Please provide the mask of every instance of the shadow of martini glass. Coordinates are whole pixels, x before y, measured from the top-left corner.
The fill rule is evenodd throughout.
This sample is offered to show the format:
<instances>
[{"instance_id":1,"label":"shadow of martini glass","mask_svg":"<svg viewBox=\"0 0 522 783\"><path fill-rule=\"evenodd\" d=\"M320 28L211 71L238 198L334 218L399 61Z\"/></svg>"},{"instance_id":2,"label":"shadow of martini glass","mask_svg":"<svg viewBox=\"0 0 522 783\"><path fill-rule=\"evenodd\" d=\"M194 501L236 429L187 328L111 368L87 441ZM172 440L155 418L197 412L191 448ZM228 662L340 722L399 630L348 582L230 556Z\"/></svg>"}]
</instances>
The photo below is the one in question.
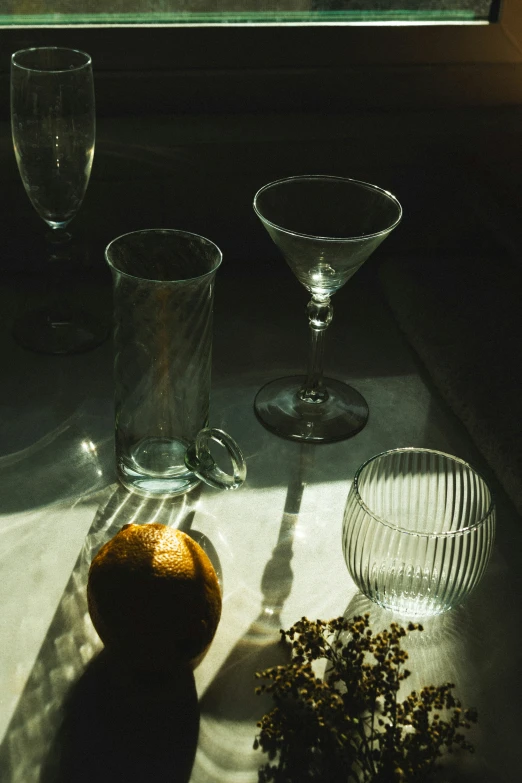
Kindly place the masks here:
<instances>
[{"instance_id":1,"label":"shadow of martini glass","mask_svg":"<svg viewBox=\"0 0 522 783\"><path fill-rule=\"evenodd\" d=\"M253 748L257 720L271 708L270 697L256 694L255 673L289 661L289 650L280 643L281 612L292 589L293 579L292 565L294 535L298 520L308 470L314 462L314 447L309 444L300 444L298 461L290 478L276 544L263 572L261 584L262 599L259 614L229 654L207 689L200 702L201 718L199 743L192 779L195 783L212 780L212 783L228 782L232 775L242 774L241 781L257 780L257 771L264 758Z\"/></svg>"}]
</instances>

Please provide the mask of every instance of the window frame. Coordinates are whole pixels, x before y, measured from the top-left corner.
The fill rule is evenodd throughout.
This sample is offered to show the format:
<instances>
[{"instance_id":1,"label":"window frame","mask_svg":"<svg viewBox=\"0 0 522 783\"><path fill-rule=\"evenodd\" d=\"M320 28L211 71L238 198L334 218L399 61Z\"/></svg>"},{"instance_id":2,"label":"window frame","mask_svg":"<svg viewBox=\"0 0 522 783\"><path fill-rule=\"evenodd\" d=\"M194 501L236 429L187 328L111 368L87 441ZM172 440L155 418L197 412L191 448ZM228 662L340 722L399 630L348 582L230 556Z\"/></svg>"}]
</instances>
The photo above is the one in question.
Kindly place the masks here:
<instances>
[{"instance_id":1,"label":"window frame","mask_svg":"<svg viewBox=\"0 0 522 783\"><path fill-rule=\"evenodd\" d=\"M434 24L363 24L315 25L123 26L0 28L0 79L8 80L10 52L30 46L61 45L84 49L92 55L97 81L98 105L101 113L132 113L132 102L152 112L201 111L273 111L302 109L335 110L396 106L419 107L431 105L492 105L522 103L522 3L518 0L503 0L498 23ZM117 110L114 95L119 91L123 105Z\"/></svg>"}]
</instances>

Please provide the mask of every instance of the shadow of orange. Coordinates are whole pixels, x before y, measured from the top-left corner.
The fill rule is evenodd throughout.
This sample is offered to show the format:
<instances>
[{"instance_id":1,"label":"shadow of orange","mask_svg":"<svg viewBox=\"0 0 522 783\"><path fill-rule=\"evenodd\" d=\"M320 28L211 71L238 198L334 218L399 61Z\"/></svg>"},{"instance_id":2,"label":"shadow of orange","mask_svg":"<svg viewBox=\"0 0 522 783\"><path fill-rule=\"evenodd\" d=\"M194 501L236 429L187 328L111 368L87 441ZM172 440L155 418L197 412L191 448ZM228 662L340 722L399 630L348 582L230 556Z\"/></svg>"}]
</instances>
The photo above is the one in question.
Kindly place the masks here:
<instances>
[{"instance_id":1,"label":"shadow of orange","mask_svg":"<svg viewBox=\"0 0 522 783\"><path fill-rule=\"evenodd\" d=\"M184 783L189 780L197 744L199 725L199 708L193 673L189 668L176 668L169 676L134 672L103 650L88 666L67 697L64 709L64 720L42 770L40 783L116 783L120 781L127 783Z\"/></svg>"}]
</instances>

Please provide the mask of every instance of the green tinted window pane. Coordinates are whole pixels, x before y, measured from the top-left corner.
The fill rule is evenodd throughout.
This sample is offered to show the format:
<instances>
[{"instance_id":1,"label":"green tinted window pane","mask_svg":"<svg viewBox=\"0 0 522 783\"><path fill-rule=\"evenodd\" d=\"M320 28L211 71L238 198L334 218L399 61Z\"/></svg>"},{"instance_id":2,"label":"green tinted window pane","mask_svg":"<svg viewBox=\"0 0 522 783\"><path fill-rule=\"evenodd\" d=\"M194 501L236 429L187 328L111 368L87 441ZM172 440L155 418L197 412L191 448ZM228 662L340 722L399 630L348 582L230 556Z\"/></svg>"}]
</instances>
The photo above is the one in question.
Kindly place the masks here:
<instances>
[{"instance_id":1,"label":"green tinted window pane","mask_svg":"<svg viewBox=\"0 0 522 783\"><path fill-rule=\"evenodd\" d=\"M0 25L22 25L113 24L220 24L339 23L411 21L441 22L462 21L495 21L499 3L495 0L0 0Z\"/></svg>"}]
</instances>

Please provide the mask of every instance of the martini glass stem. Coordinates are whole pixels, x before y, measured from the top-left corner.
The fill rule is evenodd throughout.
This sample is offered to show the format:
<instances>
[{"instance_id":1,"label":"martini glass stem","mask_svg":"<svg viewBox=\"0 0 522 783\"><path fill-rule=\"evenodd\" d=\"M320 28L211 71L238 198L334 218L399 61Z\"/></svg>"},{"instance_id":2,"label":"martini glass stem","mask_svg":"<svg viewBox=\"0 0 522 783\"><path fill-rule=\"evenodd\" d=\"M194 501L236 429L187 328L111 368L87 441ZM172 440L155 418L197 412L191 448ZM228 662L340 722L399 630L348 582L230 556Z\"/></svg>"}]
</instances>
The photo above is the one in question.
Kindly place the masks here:
<instances>
[{"instance_id":1,"label":"martini glass stem","mask_svg":"<svg viewBox=\"0 0 522 783\"><path fill-rule=\"evenodd\" d=\"M307 307L310 330L310 340L308 370L305 384L299 392L300 399L307 403L318 404L325 402L328 398L328 392L323 383L323 352L324 334L333 317L333 310L329 295L314 294Z\"/></svg>"}]
</instances>

